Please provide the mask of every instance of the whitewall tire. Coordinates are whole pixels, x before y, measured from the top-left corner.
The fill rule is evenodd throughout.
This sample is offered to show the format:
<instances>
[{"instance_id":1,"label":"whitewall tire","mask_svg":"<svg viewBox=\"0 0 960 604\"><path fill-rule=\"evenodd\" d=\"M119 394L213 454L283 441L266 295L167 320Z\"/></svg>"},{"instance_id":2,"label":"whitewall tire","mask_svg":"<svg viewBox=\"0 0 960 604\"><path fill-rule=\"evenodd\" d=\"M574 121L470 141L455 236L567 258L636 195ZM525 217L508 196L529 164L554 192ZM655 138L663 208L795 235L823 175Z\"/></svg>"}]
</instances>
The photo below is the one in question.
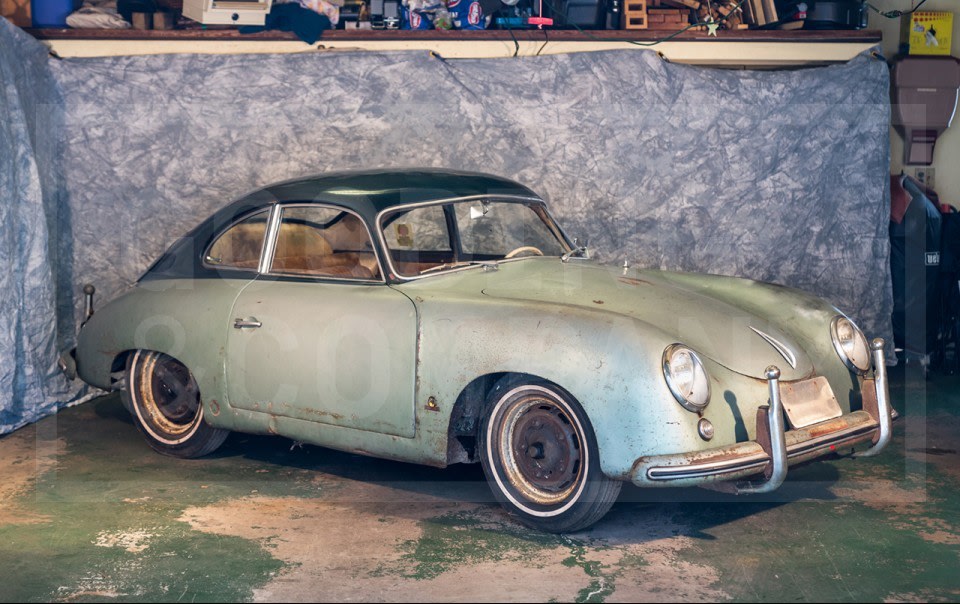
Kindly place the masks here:
<instances>
[{"instance_id":1,"label":"whitewall tire","mask_svg":"<svg viewBox=\"0 0 960 604\"><path fill-rule=\"evenodd\" d=\"M123 392L124 404L130 411L135 423L152 448L161 453L182 458L198 457L211 453L223 443L230 432L212 427L204 421L202 403L198 386L191 372L181 363L168 355L153 351L139 350L127 360L127 387Z\"/></svg>"},{"instance_id":2,"label":"whitewall tire","mask_svg":"<svg viewBox=\"0 0 960 604\"><path fill-rule=\"evenodd\" d=\"M483 469L494 495L501 504L524 523L537 529L557 533L577 531L589 527L607 513L619 494L621 483L604 476L600 468L597 444L590 422L579 403L563 390L546 382L510 379L497 384L490 396L486 412L479 428L479 450Z\"/></svg>"}]
</instances>

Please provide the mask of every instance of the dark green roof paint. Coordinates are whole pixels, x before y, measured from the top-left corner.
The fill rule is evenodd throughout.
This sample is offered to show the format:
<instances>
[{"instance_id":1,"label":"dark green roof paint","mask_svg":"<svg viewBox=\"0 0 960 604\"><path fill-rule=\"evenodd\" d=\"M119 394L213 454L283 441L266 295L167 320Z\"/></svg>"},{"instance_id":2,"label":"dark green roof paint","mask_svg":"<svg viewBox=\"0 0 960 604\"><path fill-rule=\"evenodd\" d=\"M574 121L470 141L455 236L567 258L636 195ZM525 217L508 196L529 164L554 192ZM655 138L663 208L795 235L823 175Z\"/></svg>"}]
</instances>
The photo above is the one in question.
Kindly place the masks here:
<instances>
[{"instance_id":1,"label":"dark green roof paint","mask_svg":"<svg viewBox=\"0 0 960 604\"><path fill-rule=\"evenodd\" d=\"M372 223L375 215L385 209L404 204L478 195L506 195L530 197L539 197L528 188L515 182L488 174L436 169L410 169L386 171L358 171L326 174L283 182L267 186L262 190L279 202L302 201L314 201L341 205L362 214Z\"/></svg>"}]
</instances>

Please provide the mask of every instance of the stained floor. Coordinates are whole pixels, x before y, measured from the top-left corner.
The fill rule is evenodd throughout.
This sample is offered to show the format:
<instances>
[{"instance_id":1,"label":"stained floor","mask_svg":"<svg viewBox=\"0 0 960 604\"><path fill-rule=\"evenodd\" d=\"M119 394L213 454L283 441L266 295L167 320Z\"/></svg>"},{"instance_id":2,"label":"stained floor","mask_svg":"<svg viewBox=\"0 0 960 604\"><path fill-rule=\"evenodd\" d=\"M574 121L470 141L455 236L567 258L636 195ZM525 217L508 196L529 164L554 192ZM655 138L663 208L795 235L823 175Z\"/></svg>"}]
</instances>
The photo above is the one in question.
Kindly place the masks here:
<instances>
[{"instance_id":1,"label":"stained floor","mask_svg":"<svg viewBox=\"0 0 960 604\"><path fill-rule=\"evenodd\" d=\"M627 487L609 515L591 530L566 536L545 535L518 526L493 503L478 466L457 466L441 470L360 457L271 437L232 435L220 452L201 460L174 460L151 452L114 396L107 396L52 417L0 439L0 601L505 601L894 601L960 601L960 377L937 377L930 381L894 372L893 399L905 418L897 422L893 445L877 459L837 459L793 469L781 491L764 498L735 497L702 490L643 490Z\"/></svg>"}]
</instances>

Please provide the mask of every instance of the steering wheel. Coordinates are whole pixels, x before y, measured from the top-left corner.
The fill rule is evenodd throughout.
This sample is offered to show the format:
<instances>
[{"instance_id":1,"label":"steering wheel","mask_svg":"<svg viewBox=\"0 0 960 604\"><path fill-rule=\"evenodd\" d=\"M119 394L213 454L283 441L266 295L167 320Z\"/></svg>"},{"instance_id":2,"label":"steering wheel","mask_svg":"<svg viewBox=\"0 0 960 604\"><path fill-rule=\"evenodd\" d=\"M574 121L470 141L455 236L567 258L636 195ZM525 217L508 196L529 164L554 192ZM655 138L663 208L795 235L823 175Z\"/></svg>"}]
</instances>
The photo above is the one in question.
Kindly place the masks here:
<instances>
[{"instance_id":1,"label":"steering wheel","mask_svg":"<svg viewBox=\"0 0 960 604\"><path fill-rule=\"evenodd\" d=\"M534 246L521 246L514 249L505 255L503 259L510 259L515 257L521 254L528 253L537 256L544 256L543 252L538 248Z\"/></svg>"}]
</instances>

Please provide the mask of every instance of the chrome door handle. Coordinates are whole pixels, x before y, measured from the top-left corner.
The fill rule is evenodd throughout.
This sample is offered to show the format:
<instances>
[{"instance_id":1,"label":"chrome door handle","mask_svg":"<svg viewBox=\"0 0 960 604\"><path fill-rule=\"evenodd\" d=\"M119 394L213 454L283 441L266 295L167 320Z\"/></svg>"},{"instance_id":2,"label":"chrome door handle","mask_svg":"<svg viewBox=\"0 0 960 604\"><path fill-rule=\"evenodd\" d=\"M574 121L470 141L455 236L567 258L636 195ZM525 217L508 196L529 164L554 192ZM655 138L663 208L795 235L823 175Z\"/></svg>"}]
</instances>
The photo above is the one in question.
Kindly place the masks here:
<instances>
[{"instance_id":1,"label":"chrome door handle","mask_svg":"<svg viewBox=\"0 0 960 604\"><path fill-rule=\"evenodd\" d=\"M238 329L249 328L258 328L262 326L262 322L255 319L244 320L244 319L237 318L234 322L234 328Z\"/></svg>"}]
</instances>

